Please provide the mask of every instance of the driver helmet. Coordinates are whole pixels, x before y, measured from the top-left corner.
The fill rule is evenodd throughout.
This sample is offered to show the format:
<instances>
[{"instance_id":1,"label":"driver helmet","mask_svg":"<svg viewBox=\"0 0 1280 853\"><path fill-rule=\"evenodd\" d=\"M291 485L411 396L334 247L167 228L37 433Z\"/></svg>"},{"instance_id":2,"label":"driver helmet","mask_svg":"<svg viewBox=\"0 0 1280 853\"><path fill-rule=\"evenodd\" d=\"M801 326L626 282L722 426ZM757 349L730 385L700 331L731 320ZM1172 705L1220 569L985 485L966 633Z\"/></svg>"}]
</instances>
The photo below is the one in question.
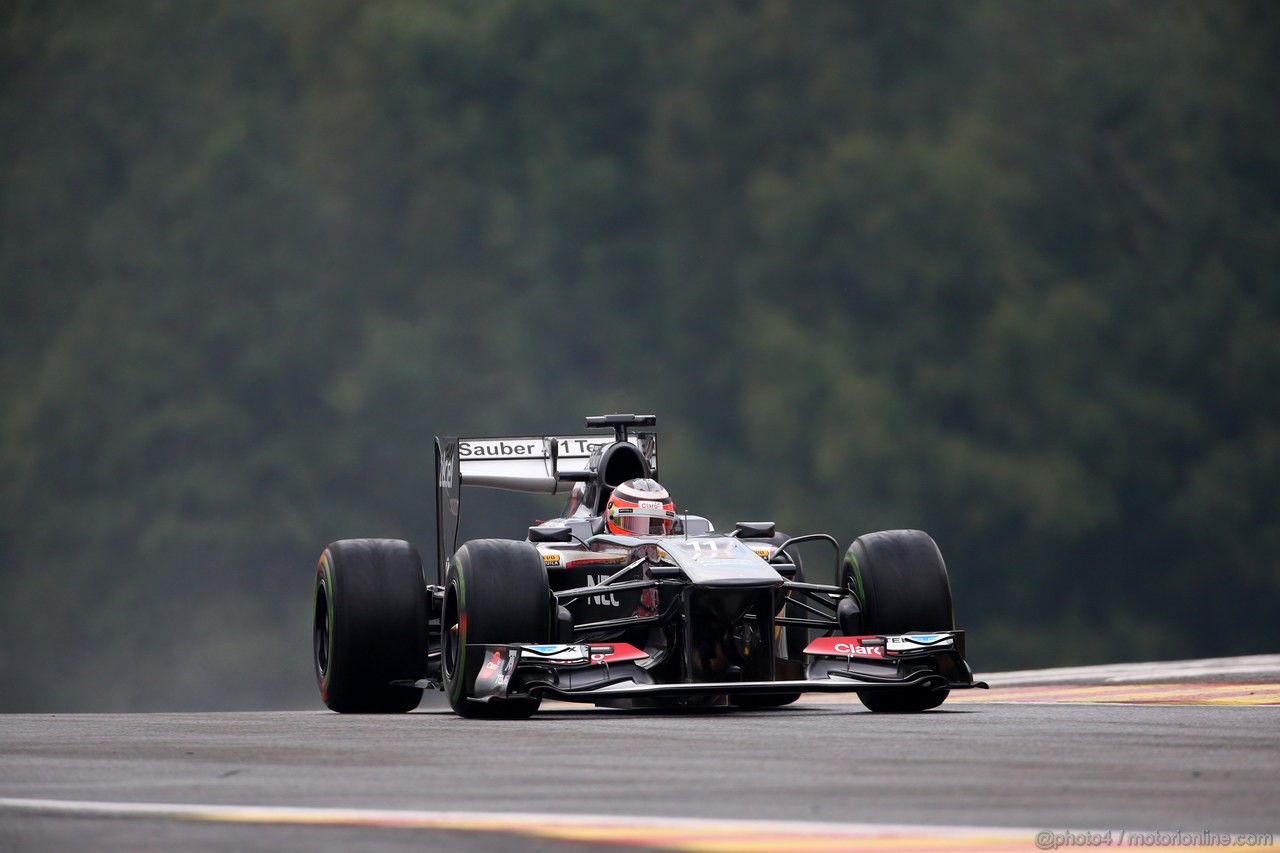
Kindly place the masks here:
<instances>
[{"instance_id":1,"label":"driver helmet","mask_svg":"<svg viewBox=\"0 0 1280 853\"><path fill-rule=\"evenodd\" d=\"M670 535L676 516L675 507L666 489L653 479L647 478L630 479L615 488L606 504L605 512L607 528L610 533L628 535Z\"/></svg>"}]
</instances>

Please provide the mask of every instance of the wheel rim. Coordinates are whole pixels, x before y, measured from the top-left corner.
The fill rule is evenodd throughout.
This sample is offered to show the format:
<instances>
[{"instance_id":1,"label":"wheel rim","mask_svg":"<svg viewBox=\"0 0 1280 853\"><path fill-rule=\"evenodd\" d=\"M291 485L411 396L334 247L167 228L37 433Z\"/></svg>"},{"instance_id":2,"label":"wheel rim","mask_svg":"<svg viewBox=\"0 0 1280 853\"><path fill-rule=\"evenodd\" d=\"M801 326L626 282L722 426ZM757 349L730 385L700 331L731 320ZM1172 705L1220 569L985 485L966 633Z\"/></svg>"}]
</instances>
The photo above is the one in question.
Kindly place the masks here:
<instances>
[{"instance_id":1,"label":"wheel rim","mask_svg":"<svg viewBox=\"0 0 1280 853\"><path fill-rule=\"evenodd\" d=\"M327 593L325 584L322 579L317 590L316 602L315 625L313 635L315 662L319 676L323 679L327 672L329 661L329 642L330 630L328 610Z\"/></svg>"},{"instance_id":2,"label":"wheel rim","mask_svg":"<svg viewBox=\"0 0 1280 853\"><path fill-rule=\"evenodd\" d=\"M456 677L459 663L460 651L460 626L455 588L451 586L448 591L442 621L442 668L446 680L453 681Z\"/></svg>"}]
</instances>

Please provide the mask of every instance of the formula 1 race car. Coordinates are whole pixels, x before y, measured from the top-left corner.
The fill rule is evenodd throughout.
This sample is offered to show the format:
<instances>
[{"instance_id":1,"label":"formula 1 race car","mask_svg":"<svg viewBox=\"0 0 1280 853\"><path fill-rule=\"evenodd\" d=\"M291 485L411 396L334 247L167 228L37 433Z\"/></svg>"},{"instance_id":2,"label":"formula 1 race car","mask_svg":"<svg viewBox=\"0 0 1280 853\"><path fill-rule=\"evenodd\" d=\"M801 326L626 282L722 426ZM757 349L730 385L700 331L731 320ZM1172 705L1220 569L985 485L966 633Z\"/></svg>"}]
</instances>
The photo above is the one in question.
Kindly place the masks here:
<instances>
[{"instance_id":1,"label":"formula 1 race car","mask_svg":"<svg viewBox=\"0 0 1280 853\"><path fill-rule=\"evenodd\" d=\"M464 717L528 717L544 698L629 708L774 707L789 704L806 692L854 692L872 712L916 712L938 707L953 689L981 687L964 659L964 632L955 630L948 574L935 541L919 530L895 530L861 535L844 551L830 534L785 537L772 522L739 522L728 533L717 532L707 518L680 512L650 532L620 534L606 525L605 506L624 484L657 477L656 417L618 414L586 418L588 429L612 430L612 436L436 438L437 535L435 583L426 582L418 550L405 541L374 539L334 541L321 555L314 583L314 661L321 697L330 710L347 713L402 713L416 708L426 688L445 690L452 709ZM525 539L477 539L457 545L462 485L544 493L569 492L562 517L529 527ZM806 582L798 546L832 548L837 586Z\"/></svg>"}]
</instances>

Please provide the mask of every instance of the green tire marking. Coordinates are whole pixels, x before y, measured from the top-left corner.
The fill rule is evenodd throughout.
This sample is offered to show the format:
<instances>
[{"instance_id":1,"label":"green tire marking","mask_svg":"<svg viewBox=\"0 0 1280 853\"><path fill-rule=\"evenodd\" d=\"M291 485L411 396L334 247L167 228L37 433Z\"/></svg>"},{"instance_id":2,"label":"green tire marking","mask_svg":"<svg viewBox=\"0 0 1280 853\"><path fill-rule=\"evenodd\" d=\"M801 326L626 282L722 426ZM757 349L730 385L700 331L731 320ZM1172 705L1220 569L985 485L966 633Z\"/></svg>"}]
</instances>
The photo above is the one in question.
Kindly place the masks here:
<instances>
[{"instance_id":1,"label":"green tire marking","mask_svg":"<svg viewBox=\"0 0 1280 853\"><path fill-rule=\"evenodd\" d=\"M861 573L860 566L855 556L852 544L846 552L845 559L845 564L851 567L854 579L856 584L860 607L865 611L867 604L866 596Z\"/></svg>"},{"instance_id":2,"label":"green tire marking","mask_svg":"<svg viewBox=\"0 0 1280 853\"><path fill-rule=\"evenodd\" d=\"M317 584L313 599L313 615L322 585L325 590L326 596L327 626L326 649L326 666L322 676L322 690L323 698L328 699L331 689L333 662L333 648L335 624L334 585L331 552L326 548L322 555L319 568L322 576L322 584Z\"/></svg>"},{"instance_id":3,"label":"green tire marking","mask_svg":"<svg viewBox=\"0 0 1280 853\"><path fill-rule=\"evenodd\" d=\"M454 615L458 622L458 633L455 639L455 645L458 651L458 659L454 669L453 682L450 686L450 696L456 704L461 702L466 678L466 657L467 653L465 620L461 617L464 611L465 593L465 577L456 553L450 560L450 564L454 571L458 591L456 605L457 611ZM450 630L451 626L442 626L443 630Z\"/></svg>"}]
</instances>

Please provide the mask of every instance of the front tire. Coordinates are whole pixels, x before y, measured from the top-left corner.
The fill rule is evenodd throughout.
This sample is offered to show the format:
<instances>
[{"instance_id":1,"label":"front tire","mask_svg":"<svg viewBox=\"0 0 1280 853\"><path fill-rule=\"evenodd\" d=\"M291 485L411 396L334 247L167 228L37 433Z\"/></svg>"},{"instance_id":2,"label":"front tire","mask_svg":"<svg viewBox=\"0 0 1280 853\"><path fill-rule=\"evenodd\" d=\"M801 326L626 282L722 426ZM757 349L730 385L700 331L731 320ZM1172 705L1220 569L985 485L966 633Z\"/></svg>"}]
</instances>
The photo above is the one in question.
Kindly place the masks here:
<instances>
[{"instance_id":1,"label":"front tire","mask_svg":"<svg viewBox=\"0 0 1280 853\"><path fill-rule=\"evenodd\" d=\"M525 542L492 539L468 541L454 556L446 576L441 651L444 686L453 711L466 718L526 718L540 707L540 698L491 699L487 702L473 701L475 682L483 662L483 646L516 643L552 643L555 631L553 598L543 562L535 547Z\"/></svg>"},{"instance_id":2,"label":"front tire","mask_svg":"<svg viewBox=\"0 0 1280 853\"><path fill-rule=\"evenodd\" d=\"M952 598L946 567L937 545L928 534L917 530L893 530L863 535L855 540L846 553L841 574L841 586L853 592L861 604L864 630L869 634L894 635L916 632L938 632L954 630ZM925 711L940 706L950 693L948 689L901 688L858 692L859 700L871 711L898 713Z\"/></svg>"},{"instance_id":3,"label":"front tire","mask_svg":"<svg viewBox=\"0 0 1280 853\"><path fill-rule=\"evenodd\" d=\"M417 708L424 690L392 682L412 682L426 676L429 646L429 602L419 554L412 544L400 540L364 539L335 541L325 549L319 561L314 584L313 658L320 695L327 707L339 713L404 713Z\"/></svg>"}]
</instances>

